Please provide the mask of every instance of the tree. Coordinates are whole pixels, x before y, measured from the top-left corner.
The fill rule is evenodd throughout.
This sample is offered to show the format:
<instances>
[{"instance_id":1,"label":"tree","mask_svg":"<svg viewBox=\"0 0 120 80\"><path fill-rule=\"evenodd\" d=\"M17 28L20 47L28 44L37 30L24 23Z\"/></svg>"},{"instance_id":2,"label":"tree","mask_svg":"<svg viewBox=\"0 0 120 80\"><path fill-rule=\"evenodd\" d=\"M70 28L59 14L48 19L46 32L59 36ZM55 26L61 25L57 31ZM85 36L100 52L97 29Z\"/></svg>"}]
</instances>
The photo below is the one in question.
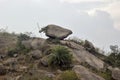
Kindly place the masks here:
<instances>
[{"instance_id":1,"label":"tree","mask_svg":"<svg viewBox=\"0 0 120 80\"><path fill-rule=\"evenodd\" d=\"M116 45L111 45L110 47L111 51L110 55L106 58L106 62L110 65L114 67L120 67L120 48Z\"/></svg>"}]
</instances>

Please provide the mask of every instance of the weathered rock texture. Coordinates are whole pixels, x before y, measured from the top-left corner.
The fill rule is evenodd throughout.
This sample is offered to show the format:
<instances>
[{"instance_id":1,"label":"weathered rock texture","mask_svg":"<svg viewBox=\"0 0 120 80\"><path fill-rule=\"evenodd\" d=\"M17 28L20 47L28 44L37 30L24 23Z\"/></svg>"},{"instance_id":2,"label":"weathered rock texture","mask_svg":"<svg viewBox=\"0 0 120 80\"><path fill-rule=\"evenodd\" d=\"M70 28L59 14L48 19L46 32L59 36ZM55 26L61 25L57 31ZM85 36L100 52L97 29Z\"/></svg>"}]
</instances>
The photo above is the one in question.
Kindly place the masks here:
<instances>
[{"instance_id":1,"label":"weathered rock texture","mask_svg":"<svg viewBox=\"0 0 120 80\"><path fill-rule=\"evenodd\" d=\"M89 52L85 50L85 48L80 45L70 41L61 41L59 42L63 45L69 46L67 47L71 48L73 55L76 60L81 63L84 62L85 62L91 66L92 67L98 70L105 68L104 67L104 62Z\"/></svg>"},{"instance_id":2,"label":"weathered rock texture","mask_svg":"<svg viewBox=\"0 0 120 80\"><path fill-rule=\"evenodd\" d=\"M112 71L112 77L116 80L120 80L120 69L116 68L115 67Z\"/></svg>"},{"instance_id":3,"label":"weathered rock texture","mask_svg":"<svg viewBox=\"0 0 120 80\"><path fill-rule=\"evenodd\" d=\"M82 66L78 65L76 65L75 67L74 65L73 71L75 71L76 75L77 73L80 78L80 80L105 80L105 79L89 71L89 70Z\"/></svg>"},{"instance_id":4,"label":"weathered rock texture","mask_svg":"<svg viewBox=\"0 0 120 80\"><path fill-rule=\"evenodd\" d=\"M61 27L56 25L49 25L44 28L42 28L40 32L45 32L46 36L47 36L54 39L63 39L70 35L71 33L72 35L72 31Z\"/></svg>"}]
</instances>

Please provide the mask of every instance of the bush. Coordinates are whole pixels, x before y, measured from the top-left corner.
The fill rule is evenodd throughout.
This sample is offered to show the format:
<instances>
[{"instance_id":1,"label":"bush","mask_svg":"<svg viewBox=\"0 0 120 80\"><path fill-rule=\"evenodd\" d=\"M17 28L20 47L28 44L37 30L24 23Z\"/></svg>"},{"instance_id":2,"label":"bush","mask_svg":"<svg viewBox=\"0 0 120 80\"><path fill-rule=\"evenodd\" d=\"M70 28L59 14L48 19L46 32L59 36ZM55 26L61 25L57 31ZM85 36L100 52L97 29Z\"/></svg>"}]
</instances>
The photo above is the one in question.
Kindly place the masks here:
<instances>
[{"instance_id":1,"label":"bush","mask_svg":"<svg viewBox=\"0 0 120 80\"><path fill-rule=\"evenodd\" d=\"M105 60L105 62L114 67L119 67L120 69L120 51L119 47L115 45L116 46L110 46L111 51L110 56L109 54Z\"/></svg>"},{"instance_id":2,"label":"bush","mask_svg":"<svg viewBox=\"0 0 120 80\"><path fill-rule=\"evenodd\" d=\"M71 71L66 71L62 73L58 76L57 80L79 80L79 79L75 72Z\"/></svg>"},{"instance_id":3,"label":"bush","mask_svg":"<svg viewBox=\"0 0 120 80\"><path fill-rule=\"evenodd\" d=\"M49 64L52 66L56 66L62 68L69 68L72 62L72 54L70 54L70 51L66 48L62 46L55 46L57 47L53 48L51 52L53 52L49 55L51 55L49 59Z\"/></svg>"},{"instance_id":4,"label":"bush","mask_svg":"<svg viewBox=\"0 0 120 80\"><path fill-rule=\"evenodd\" d=\"M24 34L21 33L18 37L18 40L21 41L30 39L30 37L28 35Z\"/></svg>"}]
</instances>

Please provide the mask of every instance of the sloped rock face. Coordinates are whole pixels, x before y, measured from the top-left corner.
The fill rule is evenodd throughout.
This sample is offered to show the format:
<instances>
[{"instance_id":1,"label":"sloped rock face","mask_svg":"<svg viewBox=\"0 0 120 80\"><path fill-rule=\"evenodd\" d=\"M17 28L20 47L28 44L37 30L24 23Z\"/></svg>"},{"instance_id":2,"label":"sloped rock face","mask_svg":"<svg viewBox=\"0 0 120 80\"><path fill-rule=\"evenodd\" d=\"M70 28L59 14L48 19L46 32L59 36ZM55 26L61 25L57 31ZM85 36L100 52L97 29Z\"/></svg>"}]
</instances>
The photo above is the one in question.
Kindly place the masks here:
<instances>
[{"instance_id":1,"label":"sloped rock face","mask_svg":"<svg viewBox=\"0 0 120 80\"><path fill-rule=\"evenodd\" d=\"M74 58L80 63L85 62L94 68L98 70L105 68L104 67L104 62L89 52L84 49L86 48L82 47L82 46L70 41L60 41L62 45L65 45L69 47L70 48L71 48Z\"/></svg>"},{"instance_id":2,"label":"sloped rock face","mask_svg":"<svg viewBox=\"0 0 120 80\"><path fill-rule=\"evenodd\" d=\"M61 27L56 25L49 25L44 28L42 28L42 30L40 32L44 31L46 35L47 36L54 39L63 39L70 35L71 33L72 35L72 31Z\"/></svg>"},{"instance_id":3,"label":"sloped rock face","mask_svg":"<svg viewBox=\"0 0 120 80\"><path fill-rule=\"evenodd\" d=\"M74 72L75 70L76 75L77 73L80 78L80 80L105 80L105 79L91 72L87 69L84 67L80 65L75 65L73 69Z\"/></svg>"},{"instance_id":4,"label":"sloped rock face","mask_svg":"<svg viewBox=\"0 0 120 80\"><path fill-rule=\"evenodd\" d=\"M120 69L116 68L115 67L112 71L112 77L116 80L120 80Z\"/></svg>"}]
</instances>

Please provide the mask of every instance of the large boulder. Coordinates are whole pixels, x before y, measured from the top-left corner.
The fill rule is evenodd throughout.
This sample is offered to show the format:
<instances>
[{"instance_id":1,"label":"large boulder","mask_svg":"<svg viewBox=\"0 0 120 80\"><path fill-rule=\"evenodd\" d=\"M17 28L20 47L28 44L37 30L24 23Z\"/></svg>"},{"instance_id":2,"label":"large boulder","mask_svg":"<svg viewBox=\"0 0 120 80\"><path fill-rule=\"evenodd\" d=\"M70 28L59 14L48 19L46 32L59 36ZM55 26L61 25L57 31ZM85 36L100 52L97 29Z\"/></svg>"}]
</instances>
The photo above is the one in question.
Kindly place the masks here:
<instances>
[{"instance_id":1,"label":"large boulder","mask_svg":"<svg viewBox=\"0 0 120 80\"><path fill-rule=\"evenodd\" d=\"M32 48L35 49L40 49L44 46L46 45L46 40L42 38L36 38L38 39L33 39L33 41L31 43Z\"/></svg>"},{"instance_id":2,"label":"large boulder","mask_svg":"<svg viewBox=\"0 0 120 80\"><path fill-rule=\"evenodd\" d=\"M72 53L73 53L73 57L78 61L76 62L82 63L86 63L92 67L98 70L100 70L104 68L104 62L100 59L92 54L90 52L86 51L84 47L80 45L70 41L61 40L60 42L61 44L66 46L70 48Z\"/></svg>"},{"instance_id":3,"label":"large boulder","mask_svg":"<svg viewBox=\"0 0 120 80\"><path fill-rule=\"evenodd\" d=\"M75 65L73 69L73 72L74 70L76 74L77 74L80 79L81 80L105 80L105 79L91 72L87 69L84 67L80 65Z\"/></svg>"},{"instance_id":4,"label":"large boulder","mask_svg":"<svg viewBox=\"0 0 120 80\"><path fill-rule=\"evenodd\" d=\"M120 69L118 68L114 68L112 71L112 75L113 79L118 80L120 80Z\"/></svg>"},{"instance_id":5,"label":"large boulder","mask_svg":"<svg viewBox=\"0 0 120 80\"><path fill-rule=\"evenodd\" d=\"M63 39L70 35L71 33L72 35L72 31L61 27L56 25L50 25L46 26L46 27L41 29L40 32L45 32L46 36L47 36L54 39Z\"/></svg>"}]
</instances>

